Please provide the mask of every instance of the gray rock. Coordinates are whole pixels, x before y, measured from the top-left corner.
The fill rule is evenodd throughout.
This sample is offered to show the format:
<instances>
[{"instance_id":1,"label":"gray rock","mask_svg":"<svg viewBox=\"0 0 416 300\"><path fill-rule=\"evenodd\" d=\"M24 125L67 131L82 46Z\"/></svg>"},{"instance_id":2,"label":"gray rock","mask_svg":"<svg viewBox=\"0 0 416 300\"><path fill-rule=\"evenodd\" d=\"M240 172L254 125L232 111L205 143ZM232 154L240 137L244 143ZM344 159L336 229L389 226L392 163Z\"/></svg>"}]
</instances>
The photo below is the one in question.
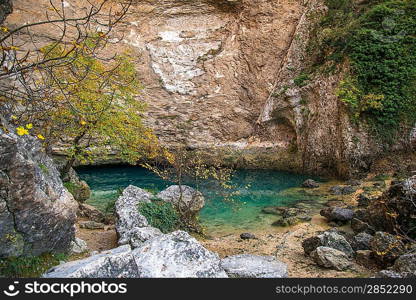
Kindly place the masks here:
<instances>
[{"instance_id":1,"label":"gray rock","mask_svg":"<svg viewBox=\"0 0 416 300\"><path fill-rule=\"evenodd\" d=\"M181 188L177 185L173 185L162 191L158 193L156 197L161 199L164 201L172 203L173 207L178 207L184 211L188 211L194 214L196 214L203 208L205 204L205 200L202 194L198 191L188 186L184 185L181 186L182 190L182 198L181 195Z\"/></svg>"},{"instance_id":2,"label":"gray rock","mask_svg":"<svg viewBox=\"0 0 416 300\"><path fill-rule=\"evenodd\" d=\"M375 278L416 278L416 273L401 273L390 270L382 270L376 274Z\"/></svg>"},{"instance_id":3,"label":"gray rock","mask_svg":"<svg viewBox=\"0 0 416 300\"><path fill-rule=\"evenodd\" d=\"M279 261L273 256L262 256L246 254L238 255L230 256L225 258L221 260L221 265L227 273L229 277L236 278L284 278L288 277L287 269L287 265Z\"/></svg>"},{"instance_id":4,"label":"gray rock","mask_svg":"<svg viewBox=\"0 0 416 300\"><path fill-rule=\"evenodd\" d=\"M311 179L308 179L302 183L302 187L307 188L318 188L319 186L319 184L315 181Z\"/></svg>"},{"instance_id":5,"label":"gray rock","mask_svg":"<svg viewBox=\"0 0 416 300\"><path fill-rule=\"evenodd\" d=\"M302 242L302 246L304 250L305 254L309 255L317 248L322 246L331 248L336 249L342 252L349 257L351 257L354 255L354 251L351 246L345 238L345 237L335 232L325 232L322 234L306 239Z\"/></svg>"},{"instance_id":6,"label":"gray rock","mask_svg":"<svg viewBox=\"0 0 416 300\"><path fill-rule=\"evenodd\" d=\"M398 272L401 273L412 273L416 274L416 253L408 253L410 254L405 254L396 259L393 266L393 270Z\"/></svg>"},{"instance_id":7,"label":"gray rock","mask_svg":"<svg viewBox=\"0 0 416 300\"><path fill-rule=\"evenodd\" d=\"M354 215L354 211L350 209L346 208L338 207L327 207L329 208L322 209L320 212L321 215L328 219L328 221L341 222L346 222L352 219Z\"/></svg>"},{"instance_id":8,"label":"gray rock","mask_svg":"<svg viewBox=\"0 0 416 300\"><path fill-rule=\"evenodd\" d=\"M137 227L148 227L149 225L147 220L144 216L140 214L138 209L139 203L150 203L151 201L152 195L144 190L134 186L130 185L124 190L122 194L117 200L115 206L115 212L117 217L116 226L116 230L119 236L119 240L124 242L130 240L130 235L133 229Z\"/></svg>"},{"instance_id":9,"label":"gray rock","mask_svg":"<svg viewBox=\"0 0 416 300\"><path fill-rule=\"evenodd\" d=\"M128 238L123 240L122 239L118 240L120 245L131 243L130 244L133 249L138 247L140 246L145 242L158 236L162 235L162 233L158 228L152 227L148 226L150 227L136 227L133 229L128 233L124 235L124 238Z\"/></svg>"},{"instance_id":10,"label":"gray rock","mask_svg":"<svg viewBox=\"0 0 416 300\"><path fill-rule=\"evenodd\" d=\"M240 233L240 238L244 240L252 239L256 239L256 236L254 234L248 233L242 233L241 235Z\"/></svg>"},{"instance_id":11,"label":"gray rock","mask_svg":"<svg viewBox=\"0 0 416 300\"><path fill-rule=\"evenodd\" d=\"M79 224L80 228L89 229L91 230L104 229L105 227L106 226L102 223L97 222L93 221L80 221Z\"/></svg>"},{"instance_id":12,"label":"gray rock","mask_svg":"<svg viewBox=\"0 0 416 300\"><path fill-rule=\"evenodd\" d=\"M349 258L350 257L354 256L354 251L351 246L345 238L345 237L335 232L324 232L324 233L318 236L320 238L322 246L328 247L339 250L346 254Z\"/></svg>"},{"instance_id":13,"label":"gray rock","mask_svg":"<svg viewBox=\"0 0 416 300\"><path fill-rule=\"evenodd\" d=\"M58 172L52 160L46 155L37 139L30 136L18 136L13 133L6 133L0 129L0 257L18 256L22 255L29 256L35 256L47 252L67 253L70 249L71 241L74 240L76 213L78 205L71 194L64 188Z\"/></svg>"},{"instance_id":14,"label":"gray rock","mask_svg":"<svg viewBox=\"0 0 416 300\"><path fill-rule=\"evenodd\" d=\"M89 251L89 249L87 243L83 240L79 238L75 238L75 240L71 242L71 247L70 254L79 254L84 253Z\"/></svg>"},{"instance_id":15,"label":"gray rock","mask_svg":"<svg viewBox=\"0 0 416 300\"><path fill-rule=\"evenodd\" d=\"M133 255L139 271L139 277L148 278L208 278L227 277L227 275L221 267L218 255L211 252L206 249L194 238L184 231L178 231L157 237L146 242L141 246L133 251Z\"/></svg>"},{"instance_id":16,"label":"gray rock","mask_svg":"<svg viewBox=\"0 0 416 300\"><path fill-rule=\"evenodd\" d=\"M347 256L344 252L328 247L321 247L316 248L311 254L311 256L318 265L327 268L339 270L341 271L350 268L352 265Z\"/></svg>"},{"instance_id":17,"label":"gray rock","mask_svg":"<svg viewBox=\"0 0 416 300\"><path fill-rule=\"evenodd\" d=\"M373 239L373 236L367 233L363 232L360 233L353 237L351 245L352 247L355 251L360 250L370 250L371 246L371 243Z\"/></svg>"}]
</instances>

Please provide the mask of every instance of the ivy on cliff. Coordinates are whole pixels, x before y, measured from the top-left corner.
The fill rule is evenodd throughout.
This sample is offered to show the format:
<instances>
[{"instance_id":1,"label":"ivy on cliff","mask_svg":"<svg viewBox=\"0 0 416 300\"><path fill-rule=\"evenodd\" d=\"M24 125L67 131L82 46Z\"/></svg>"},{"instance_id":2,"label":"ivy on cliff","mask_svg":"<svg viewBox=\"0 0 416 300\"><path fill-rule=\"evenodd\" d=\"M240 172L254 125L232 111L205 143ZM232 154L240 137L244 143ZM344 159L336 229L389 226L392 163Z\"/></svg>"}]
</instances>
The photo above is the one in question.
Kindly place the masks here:
<instances>
[{"instance_id":1,"label":"ivy on cliff","mask_svg":"<svg viewBox=\"0 0 416 300\"><path fill-rule=\"evenodd\" d=\"M349 74L341 81L337 90L337 95L350 109L352 120L359 122L365 120L384 141L391 140L402 126L412 126L416 121L416 0L369 0L365 1L343 0L325 0L329 10L316 30L312 48L317 49L313 67L326 66L337 67L342 66L343 70L347 69Z\"/></svg>"}]
</instances>

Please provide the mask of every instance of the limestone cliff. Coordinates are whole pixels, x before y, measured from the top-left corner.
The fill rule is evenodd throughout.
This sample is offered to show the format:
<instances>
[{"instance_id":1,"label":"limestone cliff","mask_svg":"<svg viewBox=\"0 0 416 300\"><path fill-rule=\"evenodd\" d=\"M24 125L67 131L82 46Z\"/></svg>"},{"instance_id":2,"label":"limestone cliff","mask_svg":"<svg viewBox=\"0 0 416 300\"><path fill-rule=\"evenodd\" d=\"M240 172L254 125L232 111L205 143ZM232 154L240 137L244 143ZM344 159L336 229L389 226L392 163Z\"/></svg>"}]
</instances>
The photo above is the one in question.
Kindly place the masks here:
<instances>
[{"instance_id":1,"label":"limestone cliff","mask_svg":"<svg viewBox=\"0 0 416 300\"><path fill-rule=\"evenodd\" d=\"M345 108L333 93L340 78L334 76L317 78L302 88L295 86L292 81L299 73L308 57L306 49L311 28L327 8L318 0L158 0L152 1L136 0L119 30L120 36L119 49L128 48L135 58L144 88L139 96L148 103L148 123L167 146L185 142L189 147L205 149L209 153L226 152L226 160L243 167L270 168L347 176L351 176L354 170L366 170L383 150L363 129L358 129L351 125ZM8 20L10 24L41 19L47 4L47 0L41 0L35 8L29 0L14 0L15 11ZM65 8L75 15L85 3L79 0L65 1ZM396 146L397 151L407 147L409 140L407 136Z\"/></svg>"}]
</instances>

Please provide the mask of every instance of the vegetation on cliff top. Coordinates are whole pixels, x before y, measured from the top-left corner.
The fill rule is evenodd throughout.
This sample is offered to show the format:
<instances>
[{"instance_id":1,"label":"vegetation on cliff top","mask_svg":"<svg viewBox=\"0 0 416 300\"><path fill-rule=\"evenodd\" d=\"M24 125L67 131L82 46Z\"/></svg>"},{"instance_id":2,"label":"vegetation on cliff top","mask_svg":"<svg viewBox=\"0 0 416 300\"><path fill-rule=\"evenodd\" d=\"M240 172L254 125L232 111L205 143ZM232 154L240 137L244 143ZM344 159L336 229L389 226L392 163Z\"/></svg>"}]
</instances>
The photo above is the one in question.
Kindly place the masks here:
<instances>
[{"instance_id":1,"label":"vegetation on cliff top","mask_svg":"<svg viewBox=\"0 0 416 300\"><path fill-rule=\"evenodd\" d=\"M349 70L340 83L337 93L341 100L347 105L351 112L352 119L358 123L363 120L369 123L377 135L385 141L391 140L403 126L408 127L414 124L416 120L416 0L369 0L365 1L343 0L325 0L329 10L314 33L311 43L312 49L318 49L315 58L314 68L329 67L333 70L338 67L343 70Z\"/></svg>"}]
</instances>

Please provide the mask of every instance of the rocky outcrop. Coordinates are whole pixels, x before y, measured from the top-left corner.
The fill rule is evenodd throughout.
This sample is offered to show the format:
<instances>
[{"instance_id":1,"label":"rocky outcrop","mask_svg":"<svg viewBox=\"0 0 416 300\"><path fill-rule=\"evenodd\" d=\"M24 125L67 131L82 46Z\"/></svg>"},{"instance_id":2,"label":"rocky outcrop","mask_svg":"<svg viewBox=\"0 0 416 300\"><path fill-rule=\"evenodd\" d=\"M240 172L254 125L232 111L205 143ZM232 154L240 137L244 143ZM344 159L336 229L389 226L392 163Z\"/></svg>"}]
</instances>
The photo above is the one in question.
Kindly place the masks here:
<instances>
[{"instance_id":1,"label":"rocky outcrop","mask_svg":"<svg viewBox=\"0 0 416 300\"><path fill-rule=\"evenodd\" d=\"M115 206L115 212L117 217L116 228L117 233L119 237L119 244L121 245L128 244L133 233L135 228L146 227L149 225L147 220L144 216L139 213L138 207L140 203L149 203L153 196L149 193L137 187L130 185L124 190L122 194L117 200Z\"/></svg>"},{"instance_id":2,"label":"rocky outcrop","mask_svg":"<svg viewBox=\"0 0 416 300\"><path fill-rule=\"evenodd\" d=\"M166 202L172 203L173 207L179 208L179 211L185 212L189 212L193 215L198 214L200 210L204 207L205 203L205 199L202 193L188 186L184 185L181 186L177 185L173 185L162 191L156 195L156 197Z\"/></svg>"},{"instance_id":3,"label":"rocky outcrop","mask_svg":"<svg viewBox=\"0 0 416 300\"><path fill-rule=\"evenodd\" d=\"M50 278L163 278L224 278L228 276L221 267L218 255L211 252L202 247L195 239L185 232L178 231L173 233L156 237L146 242L141 246L133 250L127 245L80 260L67 263L57 266L46 273L43 277Z\"/></svg>"},{"instance_id":4,"label":"rocky outcrop","mask_svg":"<svg viewBox=\"0 0 416 300\"><path fill-rule=\"evenodd\" d=\"M74 238L74 226L78 205L70 193L64 188L58 172L53 162L43 151L40 144L35 138L28 136L21 137L11 133L6 133L0 129L0 257L27 255L37 255L47 252L54 252L61 253L69 251L71 242Z\"/></svg>"},{"instance_id":5,"label":"rocky outcrop","mask_svg":"<svg viewBox=\"0 0 416 300\"><path fill-rule=\"evenodd\" d=\"M288 277L287 269L287 265L279 261L275 257L269 256L261 256L246 254L236 255L227 257L221 260L221 265L227 273L229 277L236 278L283 278Z\"/></svg>"},{"instance_id":6,"label":"rocky outcrop","mask_svg":"<svg viewBox=\"0 0 416 300\"><path fill-rule=\"evenodd\" d=\"M367 213L363 219L378 230L390 232L394 234L399 226L401 232L405 232L409 234L410 237L416 237L416 232L414 229L416 225L416 176L413 176L403 181L396 182L380 197L372 201L366 211Z\"/></svg>"}]
</instances>

